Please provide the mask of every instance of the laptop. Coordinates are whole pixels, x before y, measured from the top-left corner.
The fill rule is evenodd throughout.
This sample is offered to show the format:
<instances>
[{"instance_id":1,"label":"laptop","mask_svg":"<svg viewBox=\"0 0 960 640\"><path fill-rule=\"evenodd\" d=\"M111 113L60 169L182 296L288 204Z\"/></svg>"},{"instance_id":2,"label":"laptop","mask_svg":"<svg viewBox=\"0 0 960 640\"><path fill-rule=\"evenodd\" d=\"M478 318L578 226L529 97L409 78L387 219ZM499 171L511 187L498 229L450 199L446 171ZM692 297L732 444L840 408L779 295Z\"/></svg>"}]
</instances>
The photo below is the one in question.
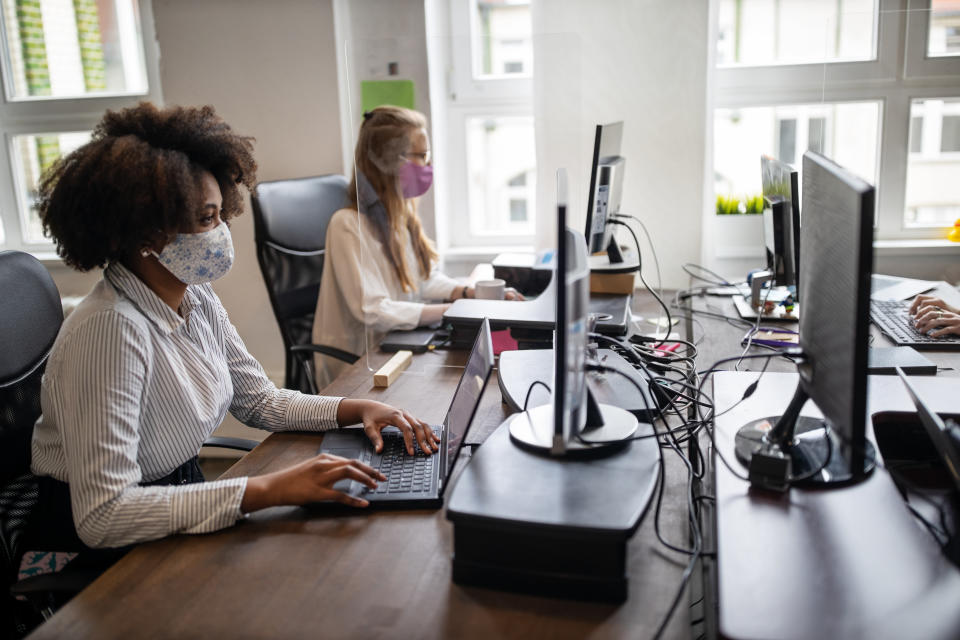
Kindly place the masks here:
<instances>
[{"instance_id":1,"label":"laptop","mask_svg":"<svg viewBox=\"0 0 960 640\"><path fill-rule=\"evenodd\" d=\"M368 500L371 507L403 508L433 508L442 506L442 496L450 480L454 466L480 401L494 362L493 349L489 321L484 319L442 425L431 426L440 436L440 450L432 455L425 455L414 442L416 455L408 456L400 430L390 426L381 431L384 443L382 454L377 454L364 431L358 428L333 431L325 433L319 452L357 459L381 471L388 478L374 490L354 480L341 480L334 485L335 489Z\"/></svg>"},{"instance_id":2,"label":"laptop","mask_svg":"<svg viewBox=\"0 0 960 640\"><path fill-rule=\"evenodd\" d=\"M932 443L942 460L957 489L960 490L960 426L951 420L944 421L923 402L903 371L898 368L897 372L916 408L920 420Z\"/></svg>"}]
</instances>

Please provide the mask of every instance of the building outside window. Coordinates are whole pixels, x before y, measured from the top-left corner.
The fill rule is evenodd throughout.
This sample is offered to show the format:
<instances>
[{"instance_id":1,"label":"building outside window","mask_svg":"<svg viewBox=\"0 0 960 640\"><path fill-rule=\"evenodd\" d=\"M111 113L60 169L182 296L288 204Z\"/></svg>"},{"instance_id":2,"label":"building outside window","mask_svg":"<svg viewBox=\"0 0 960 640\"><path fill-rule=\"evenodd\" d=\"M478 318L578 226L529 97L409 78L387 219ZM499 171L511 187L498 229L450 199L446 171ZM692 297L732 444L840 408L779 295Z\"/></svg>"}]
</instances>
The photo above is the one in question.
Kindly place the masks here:
<instances>
[{"instance_id":1,"label":"building outside window","mask_svg":"<svg viewBox=\"0 0 960 640\"><path fill-rule=\"evenodd\" d=\"M713 182L716 196L746 200L760 193L759 156L765 152L799 168L805 151L811 149L825 154L877 186L877 239L940 238L960 215L960 181L946 177L960 175L960 44L956 36L960 21L960 2L951 0L716 0L716 73Z\"/></svg>"},{"instance_id":2,"label":"building outside window","mask_svg":"<svg viewBox=\"0 0 960 640\"><path fill-rule=\"evenodd\" d=\"M52 254L53 244L44 236L35 208L40 175L61 156L86 143L105 110L123 108L144 99L160 101L155 46L146 47L142 33L153 33L149 3L135 0L0 0L2 77L4 93L0 111L0 129L6 143L0 155L0 248L25 250L41 255Z\"/></svg>"}]
</instances>

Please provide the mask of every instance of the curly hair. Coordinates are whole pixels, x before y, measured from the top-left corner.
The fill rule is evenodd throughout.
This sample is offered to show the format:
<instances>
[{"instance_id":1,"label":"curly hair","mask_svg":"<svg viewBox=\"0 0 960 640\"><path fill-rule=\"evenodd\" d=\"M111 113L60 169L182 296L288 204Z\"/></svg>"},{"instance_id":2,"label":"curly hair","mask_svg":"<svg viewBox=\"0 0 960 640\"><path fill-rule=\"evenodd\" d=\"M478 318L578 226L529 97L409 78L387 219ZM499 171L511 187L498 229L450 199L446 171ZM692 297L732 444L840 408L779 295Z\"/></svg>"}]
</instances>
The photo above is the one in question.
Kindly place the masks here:
<instances>
[{"instance_id":1,"label":"curly hair","mask_svg":"<svg viewBox=\"0 0 960 640\"><path fill-rule=\"evenodd\" d=\"M192 224L197 210L202 206L202 176L205 169L216 178L223 196L221 219L227 220L243 211L241 184L252 190L255 185L257 167L252 154L252 138L237 134L216 114L213 106L160 108L146 101L134 107L106 113L95 129L90 142L58 160L40 179L37 209L45 231L57 244L57 252L65 263L81 271L104 266L110 261L121 260L160 235L171 238L181 229Z\"/></svg>"}]
</instances>

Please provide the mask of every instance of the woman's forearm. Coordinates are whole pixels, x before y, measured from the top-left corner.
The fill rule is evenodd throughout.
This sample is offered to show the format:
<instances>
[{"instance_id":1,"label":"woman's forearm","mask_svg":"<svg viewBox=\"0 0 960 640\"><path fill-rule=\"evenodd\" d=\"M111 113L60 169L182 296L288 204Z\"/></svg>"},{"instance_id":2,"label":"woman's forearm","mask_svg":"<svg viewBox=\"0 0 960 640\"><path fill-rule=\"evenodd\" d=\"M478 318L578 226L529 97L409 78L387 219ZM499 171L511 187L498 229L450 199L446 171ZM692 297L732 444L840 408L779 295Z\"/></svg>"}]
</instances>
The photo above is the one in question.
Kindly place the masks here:
<instances>
[{"instance_id":1,"label":"woman's forearm","mask_svg":"<svg viewBox=\"0 0 960 640\"><path fill-rule=\"evenodd\" d=\"M418 324L420 326L430 325L440 322L442 319L443 315L450 306L450 304L425 304L422 309Z\"/></svg>"},{"instance_id":2,"label":"woman's forearm","mask_svg":"<svg viewBox=\"0 0 960 640\"><path fill-rule=\"evenodd\" d=\"M337 422L339 426L346 426L361 423L364 406L372 401L368 400L345 398L340 401L337 410Z\"/></svg>"}]
</instances>

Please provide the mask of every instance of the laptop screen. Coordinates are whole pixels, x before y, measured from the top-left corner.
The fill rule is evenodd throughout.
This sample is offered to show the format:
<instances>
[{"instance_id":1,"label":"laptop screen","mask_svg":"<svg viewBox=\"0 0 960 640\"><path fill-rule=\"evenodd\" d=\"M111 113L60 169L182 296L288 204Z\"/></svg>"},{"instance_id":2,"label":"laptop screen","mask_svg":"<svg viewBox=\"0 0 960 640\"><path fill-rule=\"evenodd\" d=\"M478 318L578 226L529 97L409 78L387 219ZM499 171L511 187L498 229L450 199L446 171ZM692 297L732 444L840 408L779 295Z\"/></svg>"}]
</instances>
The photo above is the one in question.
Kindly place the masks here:
<instances>
[{"instance_id":1,"label":"laptop screen","mask_svg":"<svg viewBox=\"0 0 960 640\"><path fill-rule=\"evenodd\" d=\"M445 422L445 429L447 436L446 465L445 476L449 476L455 463L460 446L472 420L493 364L494 357L489 322L484 320L451 403Z\"/></svg>"},{"instance_id":2,"label":"laptop screen","mask_svg":"<svg viewBox=\"0 0 960 640\"><path fill-rule=\"evenodd\" d=\"M921 398L902 370L897 367L897 372L914 404L921 422L958 490L960 490L960 453L954 447L953 443L946 432L946 425L939 415L932 411Z\"/></svg>"}]
</instances>

